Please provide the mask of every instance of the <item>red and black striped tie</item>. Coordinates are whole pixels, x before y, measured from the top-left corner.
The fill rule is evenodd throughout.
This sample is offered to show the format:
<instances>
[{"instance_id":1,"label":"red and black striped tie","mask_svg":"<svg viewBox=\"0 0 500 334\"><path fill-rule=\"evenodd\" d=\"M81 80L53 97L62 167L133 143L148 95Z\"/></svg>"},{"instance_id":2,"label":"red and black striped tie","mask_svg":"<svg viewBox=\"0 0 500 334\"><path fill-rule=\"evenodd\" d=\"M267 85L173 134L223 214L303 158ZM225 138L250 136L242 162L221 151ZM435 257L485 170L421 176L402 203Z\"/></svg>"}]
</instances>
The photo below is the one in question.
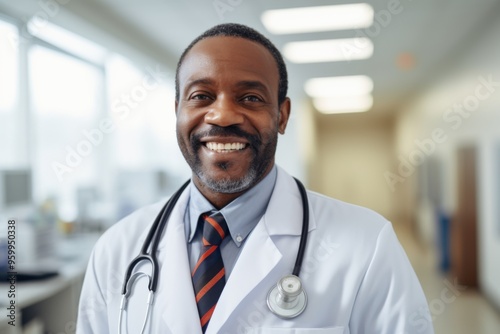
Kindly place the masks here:
<instances>
[{"instance_id":1,"label":"red and black striped tie","mask_svg":"<svg viewBox=\"0 0 500 334\"><path fill-rule=\"evenodd\" d=\"M204 223L203 228L203 245L201 253L197 263L192 273L193 284L203 333L205 332L219 298L225 285L225 270L221 255L220 246L221 242L228 234L228 229L227 224L222 214L216 211L213 211L202 214L200 217Z\"/></svg>"}]
</instances>

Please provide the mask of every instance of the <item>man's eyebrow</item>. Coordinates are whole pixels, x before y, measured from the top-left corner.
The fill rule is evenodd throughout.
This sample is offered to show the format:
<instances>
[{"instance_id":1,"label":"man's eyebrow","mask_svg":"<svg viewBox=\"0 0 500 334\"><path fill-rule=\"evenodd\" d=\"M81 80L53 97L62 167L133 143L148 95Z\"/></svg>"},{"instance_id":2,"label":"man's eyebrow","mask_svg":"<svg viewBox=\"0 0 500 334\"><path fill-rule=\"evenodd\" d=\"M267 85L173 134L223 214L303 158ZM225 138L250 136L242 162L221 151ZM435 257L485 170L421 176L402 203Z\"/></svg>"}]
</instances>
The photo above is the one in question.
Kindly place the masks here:
<instances>
[{"instance_id":1,"label":"man's eyebrow","mask_svg":"<svg viewBox=\"0 0 500 334\"><path fill-rule=\"evenodd\" d=\"M236 85L238 88L257 89L262 91L267 92L269 91L267 86L260 81L247 80L245 81L241 81L236 84Z\"/></svg>"},{"instance_id":2,"label":"man's eyebrow","mask_svg":"<svg viewBox=\"0 0 500 334\"><path fill-rule=\"evenodd\" d=\"M240 89L256 89L261 91L265 93L269 93L269 89L265 84L260 81L256 80L244 80L236 83L236 87ZM215 85L215 81L210 78L201 78L188 81L184 89L185 92L189 91L193 86L200 85Z\"/></svg>"},{"instance_id":3,"label":"man's eyebrow","mask_svg":"<svg viewBox=\"0 0 500 334\"><path fill-rule=\"evenodd\" d=\"M187 91L192 87L196 85L213 85L214 83L214 81L212 79L208 78L199 78L201 79L197 79L189 81L188 81L184 89L184 91Z\"/></svg>"}]
</instances>

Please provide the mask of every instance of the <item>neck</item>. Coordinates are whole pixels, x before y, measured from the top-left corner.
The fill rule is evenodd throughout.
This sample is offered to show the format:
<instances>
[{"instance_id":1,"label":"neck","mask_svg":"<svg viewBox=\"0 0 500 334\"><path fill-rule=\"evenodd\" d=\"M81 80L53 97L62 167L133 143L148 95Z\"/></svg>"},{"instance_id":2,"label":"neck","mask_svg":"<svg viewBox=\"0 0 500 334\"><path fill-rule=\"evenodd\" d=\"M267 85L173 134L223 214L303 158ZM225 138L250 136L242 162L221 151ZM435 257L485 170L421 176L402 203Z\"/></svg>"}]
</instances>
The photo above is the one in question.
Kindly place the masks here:
<instances>
[{"instance_id":1,"label":"neck","mask_svg":"<svg viewBox=\"0 0 500 334\"><path fill-rule=\"evenodd\" d=\"M218 210L223 208L237 198L253 187L261 181L272 169L273 165L271 165L260 177L247 188L242 191L234 193L223 193L215 191L206 186L194 173L192 177L193 182L203 196Z\"/></svg>"},{"instance_id":2,"label":"neck","mask_svg":"<svg viewBox=\"0 0 500 334\"><path fill-rule=\"evenodd\" d=\"M194 182L203 196L218 210L223 208L248 190L247 188L243 191L235 193L223 193L215 192L207 188L202 184Z\"/></svg>"}]
</instances>

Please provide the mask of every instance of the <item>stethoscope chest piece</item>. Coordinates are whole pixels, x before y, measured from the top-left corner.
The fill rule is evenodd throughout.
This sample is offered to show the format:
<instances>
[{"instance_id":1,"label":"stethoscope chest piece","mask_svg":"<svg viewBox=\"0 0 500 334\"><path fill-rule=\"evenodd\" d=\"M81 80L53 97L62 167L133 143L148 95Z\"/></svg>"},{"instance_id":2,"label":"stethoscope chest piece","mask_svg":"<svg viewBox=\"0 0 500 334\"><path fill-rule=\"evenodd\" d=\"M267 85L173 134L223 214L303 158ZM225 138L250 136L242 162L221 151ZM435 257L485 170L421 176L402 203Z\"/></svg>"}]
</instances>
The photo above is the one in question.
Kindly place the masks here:
<instances>
[{"instance_id":1,"label":"stethoscope chest piece","mask_svg":"<svg viewBox=\"0 0 500 334\"><path fill-rule=\"evenodd\" d=\"M280 279L276 285L276 286L271 289L268 294L267 301L268 306L272 313L282 318L288 319L296 317L304 311L307 303L307 296L302 286L302 283L299 277L294 275L287 275Z\"/></svg>"}]
</instances>

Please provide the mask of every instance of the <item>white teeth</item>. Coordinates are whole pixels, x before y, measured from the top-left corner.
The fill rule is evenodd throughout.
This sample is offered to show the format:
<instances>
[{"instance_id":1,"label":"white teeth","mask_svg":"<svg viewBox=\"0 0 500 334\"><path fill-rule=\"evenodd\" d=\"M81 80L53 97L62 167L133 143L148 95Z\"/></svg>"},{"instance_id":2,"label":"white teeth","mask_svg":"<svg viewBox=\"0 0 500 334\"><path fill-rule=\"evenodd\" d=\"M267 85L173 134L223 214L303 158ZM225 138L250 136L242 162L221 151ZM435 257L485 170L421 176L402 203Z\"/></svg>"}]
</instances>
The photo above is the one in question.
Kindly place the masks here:
<instances>
[{"instance_id":1,"label":"white teeth","mask_svg":"<svg viewBox=\"0 0 500 334\"><path fill-rule=\"evenodd\" d=\"M207 148L213 151L219 152L220 153L224 152L228 152L236 150L240 150L244 149L246 145L242 143L228 143L222 144L224 143L207 142L206 145Z\"/></svg>"}]
</instances>

